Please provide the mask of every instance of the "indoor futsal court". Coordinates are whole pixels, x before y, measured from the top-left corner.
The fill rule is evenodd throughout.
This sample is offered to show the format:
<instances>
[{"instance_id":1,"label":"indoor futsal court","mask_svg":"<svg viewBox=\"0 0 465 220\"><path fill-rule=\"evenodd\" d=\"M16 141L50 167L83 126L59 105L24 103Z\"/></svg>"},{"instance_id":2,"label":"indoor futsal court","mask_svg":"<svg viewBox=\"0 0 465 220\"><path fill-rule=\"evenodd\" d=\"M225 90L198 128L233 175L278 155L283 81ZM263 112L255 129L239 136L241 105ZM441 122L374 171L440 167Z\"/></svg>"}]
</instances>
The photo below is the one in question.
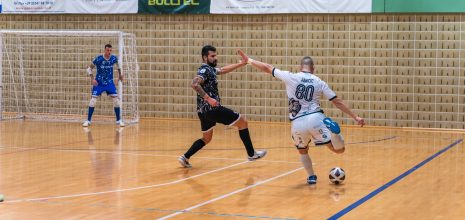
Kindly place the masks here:
<instances>
[{"instance_id":1,"label":"indoor futsal court","mask_svg":"<svg viewBox=\"0 0 465 220\"><path fill-rule=\"evenodd\" d=\"M262 160L248 162L241 142L235 130L216 127L213 141L190 160L194 168L186 169L181 167L176 159L197 136L198 122L193 120L143 120L137 125L117 129L112 125L96 125L86 132L78 124L20 121L1 122L1 188L6 200L0 204L0 219L65 219L72 218L107 219L324 219L347 212L342 219L406 219L415 217L421 219L462 219L464 207L464 177L463 168L465 153L462 141L464 134L460 132L372 127L365 128L343 127L347 145L345 154L337 155L322 147L310 149L316 171L321 179L316 185L310 186L305 181L306 175L289 137L289 125L284 123L251 123L254 143L258 148L268 148L268 155ZM346 181L339 185L331 184L325 175L335 165L345 169L347 176ZM427 162L424 161L447 147L451 148ZM351 210L343 211L354 204L360 205ZM367 201L358 201L368 196Z\"/></svg>"},{"instance_id":2,"label":"indoor futsal court","mask_svg":"<svg viewBox=\"0 0 465 220\"><path fill-rule=\"evenodd\" d=\"M311 219L436 219L465 220L465 5L456 1L410 0L424 6L404 4L399 0L341 0L328 6L334 11L319 8L330 1L316 0L291 0L284 4L277 0L192 0L179 7L170 0L124 0L89 8L42 0L48 8L33 12L33 7L20 7L26 0L0 1L0 219ZM314 74L324 81L367 124L363 127L325 98L320 99L324 114L339 123L345 144L345 153L337 154L311 140L308 150L317 179L316 185L307 183L308 174L292 138L289 112L293 110L283 82L270 74L262 73L250 63L217 77L221 104L245 116L255 151L267 150L266 156L250 162L238 128L218 124L213 128L213 140L190 158L191 168L184 168L178 160L202 135L197 109L197 91L192 85L202 63L201 49L206 44L217 48L218 68L242 62L237 50L241 49L251 58L294 73L299 72L302 58L310 55L314 62ZM112 78L116 91L96 95L92 77L100 75L96 57L108 54L107 43L112 45L111 55L116 57ZM345 178L339 185L330 181L330 171L337 166L345 171ZM290 4L293 10L309 11L283 12ZM224 3L235 2L235 7L222 7ZM318 6L306 7L310 2L320 2ZM118 67L125 78L119 79Z\"/></svg>"}]
</instances>

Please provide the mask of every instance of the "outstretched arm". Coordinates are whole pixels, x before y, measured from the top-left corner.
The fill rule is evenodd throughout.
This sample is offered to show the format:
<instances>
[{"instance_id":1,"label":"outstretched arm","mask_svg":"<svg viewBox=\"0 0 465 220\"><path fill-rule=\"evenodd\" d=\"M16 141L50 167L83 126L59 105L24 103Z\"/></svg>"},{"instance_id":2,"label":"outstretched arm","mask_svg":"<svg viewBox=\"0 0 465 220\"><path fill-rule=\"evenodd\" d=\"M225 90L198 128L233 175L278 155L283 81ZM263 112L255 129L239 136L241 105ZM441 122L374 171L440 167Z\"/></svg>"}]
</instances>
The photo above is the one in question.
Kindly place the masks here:
<instances>
[{"instance_id":1,"label":"outstretched arm","mask_svg":"<svg viewBox=\"0 0 465 220\"><path fill-rule=\"evenodd\" d=\"M336 107L345 113L349 115L362 127L366 124L365 123L364 119L360 117L351 110L340 98L337 97L330 101L336 106Z\"/></svg>"},{"instance_id":2,"label":"outstretched arm","mask_svg":"<svg viewBox=\"0 0 465 220\"><path fill-rule=\"evenodd\" d=\"M234 71L236 69L246 65L248 63L244 62L239 62L241 63L232 64L222 67L218 69L218 74L224 74Z\"/></svg>"},{"instance_id":3,"label":"outstretched arm","mask_svg":"<svg viewBox=\"0 0 465 220\"><path fill-rule=\"evenodd\" d=\"M214 107L219 105L219 102L215 99L211 98L203 89L201 85L204 81L201 77L197 76L193 79L191 86L196 92L212 106Z\"/></svg>"},{"instance_id":4,"label":"outstretched arm","mask_svg":"<svg viewBox=\"0 0 465 220\"><path fill-rule=\"evenodd\" d=\"M242 58L242 62L245 62L252 65L253 66L259 69L263 72L267 73L272 74L272 72L274 68L272 65L249 58L243 51L239 50L238 51L239 54Z\"/></svg>"}]
</instances>

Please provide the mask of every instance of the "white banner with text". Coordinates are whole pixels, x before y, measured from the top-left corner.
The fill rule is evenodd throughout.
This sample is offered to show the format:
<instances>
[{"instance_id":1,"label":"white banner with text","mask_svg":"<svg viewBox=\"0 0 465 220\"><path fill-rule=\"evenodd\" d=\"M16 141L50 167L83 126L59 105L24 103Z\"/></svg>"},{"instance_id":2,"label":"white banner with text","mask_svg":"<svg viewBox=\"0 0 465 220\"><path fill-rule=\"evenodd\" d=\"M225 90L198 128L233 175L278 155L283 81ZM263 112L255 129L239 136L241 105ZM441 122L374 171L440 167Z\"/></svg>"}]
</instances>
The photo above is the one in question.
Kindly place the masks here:
<instances>
[{"instance_id":1,"label":"white banner with text","mask_svg":"<svg viewBox=\"0 0 465 220\"><path fill-rule=\"evenodd\" d=\"M138 0L8 0L3 2L2 7L2 13L9 14L133 14L138 12Z\"/></svg>"},{"instance_id":2,"label":"white banner with text","mask_svg":"<svg viewBox=\"0 0 465 220\"><path fill-rule=\"evenodd\" d=\"M311 13L372 13L372 0L286 0L213 0L211 2L210 13L213 14L278 14Z\"/></svg>"}]
</instances>

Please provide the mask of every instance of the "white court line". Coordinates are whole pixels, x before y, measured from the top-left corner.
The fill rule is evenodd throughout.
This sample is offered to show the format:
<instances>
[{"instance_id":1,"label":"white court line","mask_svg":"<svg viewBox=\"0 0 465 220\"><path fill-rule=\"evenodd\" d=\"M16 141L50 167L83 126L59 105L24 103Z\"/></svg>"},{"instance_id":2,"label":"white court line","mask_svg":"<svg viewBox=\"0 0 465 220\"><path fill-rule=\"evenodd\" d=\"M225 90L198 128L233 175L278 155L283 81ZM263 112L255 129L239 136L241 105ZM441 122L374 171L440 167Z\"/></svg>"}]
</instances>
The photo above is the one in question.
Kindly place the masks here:
<instances>
[{"instance_id":1,"label":"white court line","mask_svg":"<svg viewBox=\"0 0 465 220\"><path fill-rule=\"evenodd\" d=\"M255 162L261 162L280 163L297 164L301 164L301 162L284 161L274 160L269 160L261 159ZM203 157L194 157L197 158L202 159L219 160L242 160L244 159L232 158L219 158Z\"/></svg>"},{"instance_id":2,"label":"white court line","mask_svg":"<svg viewBox=\"0 0 465 220\"><path fill-rule=\"evenodd\" d=\"M37 148L17 147L0 147L0 149L25 149L29 150L46 151L54 151L67 152L88 153L113 154L120 155L144 156L163 157L179 157L179 155L170 155L150 154L128 153L126 152L104 151L95 150L94 152L90 152L94 150L90 150L92 149L86 150L68 150L64 149L42 148ZM218 160L225 160L238 161L242 161L245 159L235 158L230 158L210 157L194 157L199 159ZM299 164L301 163L299 162L285 161L280 161L268 160L260 159L262 160L257 160L262 162L277 163Z\"/></svg>"},{"instance_id":3,"label":"white court line","mask_svg":"<svg viewBox=\"0 0 465 220\"><path fill-rule=\"evenodd\" d=\"M237 190L220 196L202 203L195 205L185 209L181 210L169 215L159 218L159 220L162 220L170 218L189 211L191 210L205 205L222 199L230 196L244 191L263 184L272 181L276 179L290 174L300 170L304 168L302 167L298 168L290 171L271 178L265 180L243 188Z\"/></svg>"},{"instance_id":4,"label":"white court line","mask_svg":"<svg viewBox=\"0 0 465 220\"><path fill-rule=\"evenodd\" d=\"M174 184L205 175L223 170L250 162L251 161L245 161L238 163L228 166L214 170L199 174L186 178L181 179L165 183L137 187L124 189L110 190L109 191L95 192L89 193L75 194L59 196L55 196L39 198L25 199L20 199L16 200L6 201L3 203L10 203L27 202L44 200L53 199L69 198L87 196L92 196L112 193L121 192L132 191L141 189L152 188Z\"/></svg>"}]
</instances>

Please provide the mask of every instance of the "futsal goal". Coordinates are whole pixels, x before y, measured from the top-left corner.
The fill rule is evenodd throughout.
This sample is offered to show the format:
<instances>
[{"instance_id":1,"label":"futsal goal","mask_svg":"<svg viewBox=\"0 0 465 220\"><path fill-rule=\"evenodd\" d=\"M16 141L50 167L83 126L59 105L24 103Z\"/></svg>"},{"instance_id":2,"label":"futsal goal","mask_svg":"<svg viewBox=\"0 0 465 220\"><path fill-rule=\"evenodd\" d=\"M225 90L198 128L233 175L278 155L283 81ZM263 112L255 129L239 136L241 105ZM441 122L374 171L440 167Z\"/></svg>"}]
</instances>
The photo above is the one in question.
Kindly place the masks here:
<instances>
[{"instance_id":1,"label":"futsal goal","mask_svg":"<svg viewBox=\"0 0 465 220\"><path fill-rule=\"evenodd\" d=\"M88 106L91 95L91 82L86 69L95 57L103 53L105 44L112 44L114 53L118 58L118 62L124 77L122 90L119 95L122 102L121 116L126 123L135 123L139 121L138 98L138 67L135 35L118 31L89 31L67 30L0 30L0 120L15 119L33 119L57 121L82 121L86 119ZM104 92L97 102L92 122L109 122L115 120L112 101ZM118 73L115 68L114 75L117 81Z\"/></svg>"}]
</instances>

